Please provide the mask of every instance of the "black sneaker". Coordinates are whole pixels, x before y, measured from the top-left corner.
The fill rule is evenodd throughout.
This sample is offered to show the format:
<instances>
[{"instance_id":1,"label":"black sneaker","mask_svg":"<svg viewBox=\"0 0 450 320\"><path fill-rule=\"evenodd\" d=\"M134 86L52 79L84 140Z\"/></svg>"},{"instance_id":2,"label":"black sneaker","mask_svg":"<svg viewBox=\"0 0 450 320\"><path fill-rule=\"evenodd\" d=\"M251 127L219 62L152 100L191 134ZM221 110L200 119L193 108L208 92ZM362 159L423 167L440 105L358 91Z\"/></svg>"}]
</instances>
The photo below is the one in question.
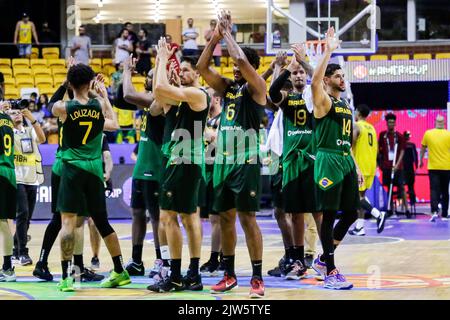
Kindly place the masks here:
<instances>
[{"instance_id":1,"label":"black sneaker","mask_svg":"<svg viewBox=\"0 0 450 320\"><path fill-rule=\"evenodd\" d=\"M125 268L128 272L130 276L144 276L145 274L145 268L142 261L140 264L136 263L131 259L127 264Z\"/></svg>"},{"instance_id":2,"label":"black sneaker","mask_svg":"<svg viewBox=\"0 0 450 320\"><path fill-rule=\"evenodd\" d=\"M386 219L386 213L384 211L380 211L380 215L377 219L377 233L381 233L384 229L384 227Z\"/></svg>"},{"instance_id":3,"label":"black sneaker","mask_svg":"<svg viewBox=\"0 0 450 320\"><path fill-rule=\"evenodd\" d=\"M91 269L98 270L100 267L100 262L98 258L99 257L92 257L91 262Z\"/></svg>"},{"instance_id":4,"label":"black sneaker","mask_svg":"<svg viewBox=\"0 0 450 320\"><path fill-rule=\"evenodd\" d=\"M177 281L172 280L170 277L153 285L148 286L147 289L151 291L162 293L169 292L173 292L184 291L186 288L184 284L182 279L176 280Z\"/></svg>"},{"instance_id":5,"label":"black sneaker","mask_svg":"<svg viewBox=\"0 0 450 320\"><path fill-rule=\"evenodd\" d=\"M23 266L25 266L32 265L33 263L32 259L30 258L28 254L23 254L25 255L20 255L19 258L19 264Z\"/></svg>"},{"instance_id":6,"label":"black sneaker","mask_svg":"<svg viewBox=\"0 0 450 320\"><path fill-rule=\"evenodd\" d=\"M186 288L186 290L195 291L202 291L203 289L202 279L200 274L198 274L194 276L190 275L189 272L188 273L183 279L184 284Z\"/></svg>"},{"instance_id":7,"label":"black sneaker","mask_svg":"<svg viewBox=\"0 0 450 320\"><path fill-rule=\"evenodd\" d=\"M314 256L309 254L306 254L304 260L304 265L307 269L311 269L312 267L313 262L314 260Z\"/></svg>"},{"instance_id":8,"label":"black sneaker","mask_svg":"<svg viewBox=\"0 0 450 320\"><path fill-rule=\"evenodd\" d=\"M95 282L102 281L105 277L105 276L98 274L86 268L85 267L82 274L81 272L80 278L81 282Z\"/></svg>"},{"instance_id":9,"label":"black sneaker","mask_svg":"<svg viewBox=\"0 0 450 320\"><path fill-rule=\"evenodd\" d=\"M281 272L279 267L278 266L270 270L268 270L268 275L270 276L277 277L281 277Z\"/></svg>"},{"instance_id":10,"label":"black sneaker","mask_svg":"<svg viewBox=\"0 0 450 320\"><path fill-rule=\"evenodd\" d=\"M213 262L210 260L207 261L207 262L203 264L200 268L200 272L205 275L212 276L216 275L217 272L219 268L220 263L216 261L214 262Z\"/></svg>"},{"instance_id":11,"label":"black sneaker","mask_svg":"<svg viewBox=\"0 0 450 320\"><path fill-rule=\"evenodd\" d=\"M42 280L48 281L52 281L53 280L53 276L49 271L47 263L44 263L40 261L39 260L36 264L35 268L33 271L33 276L34 276Z\"/></svg>"}]
</instances>

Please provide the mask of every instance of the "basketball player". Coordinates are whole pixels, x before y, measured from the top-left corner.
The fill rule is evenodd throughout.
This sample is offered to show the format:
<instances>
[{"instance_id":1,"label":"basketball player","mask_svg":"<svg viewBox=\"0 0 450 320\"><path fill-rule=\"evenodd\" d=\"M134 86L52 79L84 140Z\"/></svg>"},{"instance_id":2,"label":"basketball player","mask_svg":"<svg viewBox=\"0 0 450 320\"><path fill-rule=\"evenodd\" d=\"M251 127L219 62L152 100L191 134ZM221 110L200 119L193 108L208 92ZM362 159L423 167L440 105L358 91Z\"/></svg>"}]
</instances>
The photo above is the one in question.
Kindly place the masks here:
<instances>
[{"instance_id":1,"label":"basketball player","mask_svg":"<svg viewBox=\"0 0 450 320\"><path fill-rule=\"evenodd\" d=\"M62 171L61 146L61 139L57 139L59 143L52 169L51 179L52 197L52 218L45 231L42 245L38 261L33 272L33 276L46 281L53 281L53 276L48 268L48 257L55 241L61 229L61 217L60 213L57 209L57 201L60 182ZM83 254L84 223L79 228L78 226L75 235L74 260L74 265L78 267L79 272L82 274L78 275L81 281L100 281L104 279L104 276L95 273L84 266L82 252ZM54 104L58 101L63 100L66 93L73 98L73 92L68 89L67 79L57 90L53 95L49 102L48 108L51 113ZM118 129L115 125L115 121L106 119L104 126L104 131L114 131ZM61 138L61 130L62 126L61 122L57 119L58 127L58 136ZM69 68L75 64L75 61L72 57L69 61Z\"/></svg>"},{"instance_id":2,"label":"basketball player","mask_svg":"<svg viewBox=\"0 0 450 320\"><path fill-rule=\"evenodd\" d=\"M133 173L132 193L131 206L133 210L132 227L132 257L126 267L127 270L131 276L141 276L145 274L145 269L142 258L143 245L147 229L146 209L149 213L153 231L156 256L154 266L148 275L152 278L161 272L163 265L168 267L168 248L164 230L160 230L159 194L162 165L162 152L161 150L165 119L163 115L153 116L150 112L150 107L154 99L151 86L153 74L149 73L146 85L148 93L140 93L135 90L132 83L132 77L135 67L135 63L131 55L124 63L123 82L123 88L124 98L126 102L133 104L139 109L143 109L139 150L135 167ZM163 246L159 241L162 240Z\"/></svg>"},{"instance_id":3,"label":"basketball player","mask_svg":"<svg viewBox=\"0 0 450 320\"><path fill-rule=\"evenodd\" d=\"M158 45L158 54L154 92L157 101L162 103L170 102L171 107L165 106L164 110L166 114L166 125L173 128L171 141L164 147L170 156L163 174L160 203L161 211L161 220L165 227L171 258L170 277L147 288L155 292L163 292L188 290L199 291L203 289L199 267L201 248L201 224L199 214L197 210L199 188L204 170L204 149L203 136L209 107L209 97L206 91L200 88L199 78L195 58L185 58L181 65L180 77L181 87L170 84L166 67L171 54L165 38L160 38ZM180 214L183 225L186 230L191 260L187 274L184 278L181 277L182 235L178 220Z\"/></svg>"},{"instance_id":4,"label":"basketball player","mask_svg":"<svg viewBox=\"0 0 450 320\"><path fill-rule=\"evenodd\" d=\"M204 191L205 205L200 210L200 217L203 219L209 219L211 226L211 252L209 260L204 264L200 268L201 273L207 275L215 275L217 271L220 271L220 261L219 259L221 248L220 219L218 213L213 210L214 189L213 188L213 172L215 155L215 151L217 139L217 130L219 126L222 109L222 98L217 92L212 89L208 89L211 99L211 104L206 125L205 134L205 141L206 145L205 156L205 181L203 191L201 188L201 192ZM203 197L201 193L199 197Z\"/></svg>"},{"instance_id":5,"label":"basketball player","mask_svg":"<svg viewBox=\"0 0 450 320\"><path fill-rule=\"evenodd\" d=\"M353 287L337 269L334 262L334 254L335 248L343 239L349 228L357 218L357 211L359 207L358 180L362 178L353 158L351 149L352 137L352 111L345 100L341 100L341 93L345 91L344 72L338 64L328 64L332 53L339 45L339 41L334 36L334 27L328 29L326 37L324 54L314 72L311 85L314 108L315 130L315 136L317 151L314 169L314 177L317 192L316 196L317 210L323 211L323 218L320 232L323 249L323 255L316 259L313 266L325 279L324 289L349 289ZM337 210L343 211L340 221L334 226Z\"/></svg>"},{"instance_id":6,"label":"basketball player","mask_svg":"<svg viewBox=\"0 0 450 320\"><path fill-rule=\"evenodd\" d=\"M286 280L297 280L305 277L306 271L304 256L305 222L304 213L313 212L320 226L321 213L317 213L315 202L314 169L315 144L313 133L313 106L305 96L307 74L312 76L312 68L305 61L304 50L301 45L294 45L293 49L295 54L287 68L281 72L280 76L275 80L269 91L271 99L283 112L283 126L284 130L283 145L283 166L282 189L284 208L284 212L292 214L292 231L293 247L287 252L286 263L282 270ZM292 84L294 89L287 92L281 90L288 79Z\"/></svg>"},{"instance_id":7,"label":"basketball player","mask_svg":"<svg viewBox=\"0 0 450 320\"><path fill-rule=\"evenodd\" d=\"M101 97L92 99L89 98L89 91L94 79L95 74L89 66L79 64L71 67L68 72L67 79L71 88L74 92L74 99L67 102L59 101L53 106L52 113L63 123L60 134L61 146L62 172L58 197L57 210L61 212L62 227L61 232L61 262L63 274L58 289L64 292L69 291L74 291L71 273L71 264L74 247L74 233L76 225L81 223L76 215L82 216L86 208L91 215L97 228L104 240L113 260L114 268L111 272L110 277L102 282L101 286L109 288L126 285L131 282L128 272L124 270L119 242L116 233L109 223L107 218L101 150L102 136L105 119L114 120L113 112L104 84L96 81L96 89Z\"/></svg>"},{"instance_id":8,"label":"basketball player","mask_svg":"<svg viewBox=\"0 0 450 320\"><path fill-rule=\"evenodd\" d=\"M356 225L353 230L348 231L350 235L365 236L364 223L364 219L365 211L370 212L373 217L377 219L377 232L380 233L383 231L385 222L385 212L381 212L376 208L372 207L365 195L366 191L371 188L376 174L378 143L375 128L368 122L366 120L370 113L369 107L365 105L361 105L357 107L355 120L357 120L353 129L353 134L354 156L357 164L364 178L364 184L359 188L361 207L358 211L358 217Z\"/></svg>"},{"instance_id":9,"label":"basketball player","mask_svg":"<svg viewBox=\"0 0 450 320\"><path fill-rule=\"evenodd\" d=\"M16 181L14 159L14 127L11 117L4 112L4 109L10 108L9 103L3 101L0 105L0 190L0 235L2 239L3 264L0 270L0 282L11 282L16 281L15 271L11 261L13 250L13 237L7 220L15 219L16 211Z\"/></svg>"},{"instance_id":10,"label":"basketball player","mask_svg":"<svg viewBox=\"0 0 450 320\"><path fill-rule=\"evenodd\" d=\"M223 96L224 104L219 128L213 181L215 198L213 209L220 213L221 234L224 266L225 270L223 279L211 288L211 293L223 293L232 289L238 285L234 267L236 240L236 210L245 234L253 271L251 281L250 297L258 298L264 296L264 283L262 277L262 235L256 220L255 212L259 210L260 190L260 166L258 157L259 149L259 130L262 119L265 114L264 108L267 103L266 94L266 82L256 71L259 66L260 59L255 50L248 48L241 49L232 36L232 26L230 13L221 12L220 20L210 41L201 55L198 66L201 75L211 87ZM234 62L234 81L223 77L209 66L215 46L224 38L229 53Z\"/></svg>"}]
</instances>

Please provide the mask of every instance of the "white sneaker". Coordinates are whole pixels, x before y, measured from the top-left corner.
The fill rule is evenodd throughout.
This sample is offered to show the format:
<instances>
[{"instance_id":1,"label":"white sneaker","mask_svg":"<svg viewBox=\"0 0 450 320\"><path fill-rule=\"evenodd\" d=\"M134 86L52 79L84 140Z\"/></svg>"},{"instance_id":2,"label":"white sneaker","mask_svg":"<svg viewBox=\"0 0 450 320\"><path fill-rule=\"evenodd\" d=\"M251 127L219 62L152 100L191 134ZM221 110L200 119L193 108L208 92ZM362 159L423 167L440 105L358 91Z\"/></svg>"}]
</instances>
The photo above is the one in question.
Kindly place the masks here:
<instances>
[{"instance_id":1,"label":"white sneaker","mask_svg":"<svg viewBox=\"0 0 450 320\"><path fill-rule=\"evenodd\" d=\"M0 273L0 282L14 282L16 281L16 277L14 269L14 267L8 270L1 270Z\"/></svg>"},{"instance_id":2,"label":"white sneaker","mask_svg":"<svg viewBox=\"0 0 450 320\"><path fill-rule=\"evenodd\" d=\"M431 222L435 222L438 217L438 216L437 212L434 212L431 217L429 221Z\"/></svg>"},{"instance_id":3,"label":"white sneaker","mask_svg":"<svg viewBox=\"0 0 450 320\"><path fill-rule=\"evenodd\" d=\"M349 231L349 234L352 235L361 236L365 236L365 232L364 227L363 227L359 229L358 229L355 227L354 229Z\"/></svg>"}]
</instances>

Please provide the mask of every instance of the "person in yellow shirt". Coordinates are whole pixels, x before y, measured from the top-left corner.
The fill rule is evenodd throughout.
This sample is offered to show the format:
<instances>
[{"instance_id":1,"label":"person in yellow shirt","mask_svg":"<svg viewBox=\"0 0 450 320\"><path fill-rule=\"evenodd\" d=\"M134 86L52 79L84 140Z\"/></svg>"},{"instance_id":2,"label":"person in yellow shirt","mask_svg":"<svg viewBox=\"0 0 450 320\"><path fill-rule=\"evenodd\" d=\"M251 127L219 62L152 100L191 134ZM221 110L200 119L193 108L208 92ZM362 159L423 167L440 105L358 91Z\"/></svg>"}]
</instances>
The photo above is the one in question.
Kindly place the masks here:
<instances>
[{"instance_id":1,"label":"person in yellow shirt","mask_svg":"<svg viewBox=\"0 0 450 320\"><path fill-rule=\"evenodd\" d=\"M377 208L373 207L365 196L366 191L371 188L376 174L378 145L377 134L373 125L366 121L366 119L370 113L369 107L365 105L361 105L357 107L355 126L353 130L353 143L354 147L353 151L356 162L364 178L364 184L359 187L361 207L358 211L358 218L354 229L350 230L348 234L352 235L365 236L364 223L364 219L365 211L370 212L372 216L377 219L377 232L380 233L384 230L385 216L385 212L380 212Z\"/></svg>"},{"instance_id":2,"label":"person in yellow shirt","mask_svg":"<svg viewBox=\"0 0 450 320\"><path fill-rule=\"evenodd\" d=\"M450 131L445 129L445 120L442 115L438 115L435 124L435 128L426 131L422 140L422 146L420 154L420 160L419 167L423 168L423 159L426 151L428 148L428 167L430 184L431 208L432 218L431 216L430 222L434 222L438 217L439 208L437 207L440 202L442 206L442 218L446 220L448 216L449 196L450 168Z\"/></svg>"},{"instance_id":3,"label":"person in yellow shirt","mask_svg":"<svg viewBox=\"0 0 450 320\"><path fill-rule=\"evenodd\" d=\"M14 44L18 45L19 55L22 58L30 58L32 49L32 37L34 37L36 44L39 45L39 41L34 23L30 21L29 17L27 13L23 13L22 20L18 21L16 25L14 36Z\"/></svg>"},{"instance_id":4,"label":"person in yellow shirt","mask_svg":"<svg viewBox=\"0 0 450 320\"><path fill-rule=\"evenodd\" d=\"M136 140L135 137L135 129L134 131L135 120L134 118L135 112L130 110L124 110L114 107L113 109L117 116L120 128L119 132L117 134L116 143L122 144L124 139L130 144L134 144Z\"/></svg>"}]
</instances>

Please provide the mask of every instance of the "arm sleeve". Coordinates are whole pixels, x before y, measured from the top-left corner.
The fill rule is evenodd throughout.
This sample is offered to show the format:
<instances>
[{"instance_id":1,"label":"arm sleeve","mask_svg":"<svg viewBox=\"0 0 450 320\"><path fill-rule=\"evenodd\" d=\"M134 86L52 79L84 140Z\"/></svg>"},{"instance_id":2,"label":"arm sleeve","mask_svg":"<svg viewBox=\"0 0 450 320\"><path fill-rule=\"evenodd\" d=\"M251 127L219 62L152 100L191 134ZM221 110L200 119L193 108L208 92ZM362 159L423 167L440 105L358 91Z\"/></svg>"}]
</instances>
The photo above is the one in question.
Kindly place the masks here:
<instances>
[{"instance_id":1,"label":"arm sleeve","mask_svg":"<svg viewBox=\"0 0 450 320\"><path fill-rule=\"evenodd\" d=\"M106 151L110 151L109 145L107 139L106 135L104 134L103 133L102 148L102 153Z\"/></svg>"},{"instance_id":2,"label":"arm sleeve","mask_svg":"<svg viewBox=\"0 0 450 320\"><path fill-rule=\"evenodd\" d=\"M58 101L63 100L65 94L67 90L65 86L61 85L52 96L48 103L47 110L48 110L50 114L52 114L52 110L54 103L56 103Z\"/></svg>"},{"instance_id":3,"label":"arm sleeve","mask_svg":"<svg viewBox=\"0 0 450 320\"><path fill-rule=\"evenodd\" d=\"M134 154L138 155L139 149L139 143L140 142L136 143L136 145L133 151Z\"/></svg>"},{"instance_id":4,"label":"arm sleeve","mask_svg":"<svg viewBox=\"0 0 450 320\"><path fill-rule=\"evenodd\" d=\"M124 100L123 84L121 83L118 87L117 91L114 98L114 104L117 108L125 110L130 110L134 111L138 109L134 104L131 104Z\"/></svg>"},{"instance_id":5,"label":"arm sleeve","mask_svg":"<svg viewBox=\"0 0 450 320\"><path fill-rule=\"evenodd\" d=\"M274 81L269 90L269 94L272 101L272 102L277 103L281 102L282 98L281 92L280 92L283 87L285 83L288 79L291 73L287 70L283 70L278 78Z\"/></svg>"}]
</instances>

